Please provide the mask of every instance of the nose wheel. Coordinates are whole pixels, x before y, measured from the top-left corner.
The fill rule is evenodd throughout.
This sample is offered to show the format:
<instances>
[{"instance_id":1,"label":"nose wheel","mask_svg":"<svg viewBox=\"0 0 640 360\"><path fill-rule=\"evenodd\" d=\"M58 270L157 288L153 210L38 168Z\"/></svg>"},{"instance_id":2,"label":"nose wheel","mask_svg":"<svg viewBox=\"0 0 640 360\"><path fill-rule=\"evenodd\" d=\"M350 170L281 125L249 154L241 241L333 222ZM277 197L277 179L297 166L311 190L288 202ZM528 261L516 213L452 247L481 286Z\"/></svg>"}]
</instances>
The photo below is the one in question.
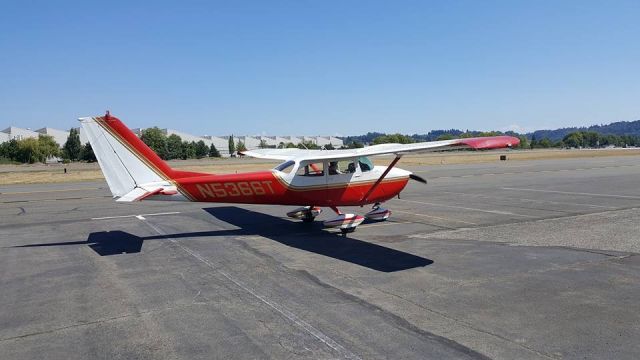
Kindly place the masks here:
<instances>
[{"instance_id":1,"label":"nose wheel","mask_svg":"<svg viewBox=\"0 0 640 360\"><path fill-rule=\"evenodd\" d=\"M365 219L364 217L359 215L355 214L342 213L337 207L330 207L336 212L337 216L331 219L324 221L323 225L328 228L339 228L342 233L345 234L355 231L356 229Z\"/></svg>"},{"instance_id":2,"label":"nose wheel","mask_svg":"<svg viewBox=\"0 0 640 360\"><path fill-rule=\"evenodd\" d=\"M381 207L381 203L376 203L372 208L372 210L366 214L365 215L366 218L370 220L377 221L383 221L388 219L391 214L391 211L385 208Z\"/></svg>"}]
</instances>

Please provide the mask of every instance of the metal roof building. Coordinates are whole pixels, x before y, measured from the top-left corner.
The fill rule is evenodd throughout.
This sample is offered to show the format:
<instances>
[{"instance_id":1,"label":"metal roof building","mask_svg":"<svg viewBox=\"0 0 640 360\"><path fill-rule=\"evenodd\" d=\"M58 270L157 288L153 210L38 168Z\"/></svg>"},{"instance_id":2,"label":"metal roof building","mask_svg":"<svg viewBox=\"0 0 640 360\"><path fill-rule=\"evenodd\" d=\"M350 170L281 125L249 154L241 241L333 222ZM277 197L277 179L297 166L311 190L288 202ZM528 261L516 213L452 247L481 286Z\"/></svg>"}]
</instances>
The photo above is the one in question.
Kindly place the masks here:
<instances>
[{"instance_id":1,"label":"metal roof building","mask_svg":"<svg viewBox=\"0 0 640 360\"><path fill-rule=\"evenodd\" d=\"M228 139L225 139L221 137L211 136L204 136L205 142L209 146L214 145L220 154L225 157L229 156L228 147Z\"/></svg>"},{"instance_id":2,"label":"metal roof building","mask_svg":"<svg viewBox=\"0 0 640 360\"><path fill-rule=\"evenodd\" d=\"M28 138L36 138L38 137L38 133L28 129L20 128L11 126L1 131L4 133L8 134L9 138L9 140L12 139L20 140Z\"/></svg>"},{"instance_id":3,"label":"metal roof building","mask_svg":"<svg viewBox=\"0 0 640 360\"><path fill-rule=\"evenodd\" d=\"M37 133L44 135L48 135L53 137L56 142L60 147L64 146L68 138L70 132L68 131L60 130L46 127L36 130Z\"/></svg>"},{"instance_id":4,"label":"metal roof building","mask_svg":"<svg viewBox=\"0 0 640 360\"><path fill-rule=\"evenodd\" d=\"M303 141L310 141L320 146L323 146L330 143L337 148L341 147L343 143L342 139L331 136L234 136L234 141L236 145L241 140L249 150L260 148L261 141L265 142L267 146L274 147L280 146L281 143L292 143L296 145ZM36 138L41 134L51 135L61 147L65 144L69 135L69 131L62 130L46 127L33 131L29 129L20 128L11 126L5 129L0 132L0 143L13 139L19 140L32 137ZM208 146L214 145L222 156L229 157L228 140L229 136L199 136L186 133L171 129L160 129L168 136L174 134L179 136L184 141L193 141L197 142L201 140ZM81 144L86 144L88 140L81 127L79 132ZM140 137L145 128L134 128L130 130Z\"/></svg>"}]
</instances>

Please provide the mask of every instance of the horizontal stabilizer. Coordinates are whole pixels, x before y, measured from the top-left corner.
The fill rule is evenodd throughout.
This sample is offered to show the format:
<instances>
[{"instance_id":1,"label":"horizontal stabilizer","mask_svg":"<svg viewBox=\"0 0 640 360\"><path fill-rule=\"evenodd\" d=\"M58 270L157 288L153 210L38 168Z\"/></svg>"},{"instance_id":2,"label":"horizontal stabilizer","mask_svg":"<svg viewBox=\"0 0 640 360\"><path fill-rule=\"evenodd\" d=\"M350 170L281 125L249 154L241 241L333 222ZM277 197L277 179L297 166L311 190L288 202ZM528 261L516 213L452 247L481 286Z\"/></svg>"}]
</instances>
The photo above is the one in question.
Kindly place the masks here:
<instances>
[{"instance_id":1,"label":"horizontal stabilizer","mask_svg":"<svg viewBox=\"0 0 640 360\"><path fill-rule=\"evenodd\" d=\"M117 202L130 202L141 201L149 197L156 195L174 195L178 194L176 187L169 184L165 185L141 186L135 188L131 191L121 197L117 199Z\"/></svg>"}]
</instances>

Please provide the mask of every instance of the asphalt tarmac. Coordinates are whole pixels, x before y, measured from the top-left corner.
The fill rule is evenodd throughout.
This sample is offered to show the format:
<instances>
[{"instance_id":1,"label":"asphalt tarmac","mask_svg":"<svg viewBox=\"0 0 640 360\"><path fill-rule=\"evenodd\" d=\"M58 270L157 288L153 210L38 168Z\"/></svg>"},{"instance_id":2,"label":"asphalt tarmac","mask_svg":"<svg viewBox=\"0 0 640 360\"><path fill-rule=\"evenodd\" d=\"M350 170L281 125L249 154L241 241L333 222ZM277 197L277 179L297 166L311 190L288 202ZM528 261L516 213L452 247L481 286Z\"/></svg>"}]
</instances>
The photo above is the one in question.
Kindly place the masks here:
<instances>
[{"instance_id":1,"label":"asphalt tarmac","mask_svg":"<svg viewBox=\"0 0 640 360\"><path fill-rule=\"evenodd\" d=\"M637 359L640 354L640 157L610 157L591 159L528 161L408 168L430 181L428 185L412 182L400 197L385 204L393 213L388 222L364 224L347 238L316 223L304 224L285 218L289 207L273 206L146 202L124 205L113 202L104 182L0 187L0 359L9 359L419 359L432 358L561 359ZM369 208L344 209L364 214ZM318 220L331 217L329 209Z\"/></svg>"}]
</instances>

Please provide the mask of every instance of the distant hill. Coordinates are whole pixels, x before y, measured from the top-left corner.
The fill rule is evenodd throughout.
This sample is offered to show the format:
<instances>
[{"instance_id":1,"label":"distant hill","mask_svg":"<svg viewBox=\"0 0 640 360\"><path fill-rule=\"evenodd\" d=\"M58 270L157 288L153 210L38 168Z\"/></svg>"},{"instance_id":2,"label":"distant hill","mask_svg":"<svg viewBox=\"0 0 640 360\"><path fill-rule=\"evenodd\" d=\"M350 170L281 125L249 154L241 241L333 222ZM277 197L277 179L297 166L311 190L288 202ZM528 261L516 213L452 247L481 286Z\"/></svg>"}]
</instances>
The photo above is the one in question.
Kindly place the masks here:
<instances>
[{"instance_id":1,"label":"distant hill","mask_svg":"<svg viewBox=\"0 0 640 360\"><path fill-rule=\"evenodd\" d=\"M539 140L547 138L553 141L557 141L561 140L570 133L578 131L590 131L605 135L615 135L620 136L625 135L640 136L640 120L634 121L626 121L616 122L606 125L596 125L588 127L578 127L564 128L553 130L540 130L526 134L528 138L536 137L535 139Z\"/></svg>"},{"instance_id":2,"label":"distant hill","mask_svg":"<svg viewBox=\"0 0 640 360\"><path fill-rule=\"evenodd\" d=\"M560 141L567 135L573 132L582 131L589 131L598 133L602 135L631 136L640 136L640 120L634 121L626 121L616 122L606 125L597 125L586 127L577 127L563 128L552 130L539 130L525 134L527 138L531 139L534 137L538 141L546 138L554 142ZM433 130L425 134L414 134L410 137L415 141L433 141L443 136L447 136L458 137L466 132L458 129L451 129L447 130ZM364 144L370 144L376 138L387 134L376 132L370 132L364 135L352 136L344 137L344 144L350 144L353 142ZM485 132L467 130L468 135L478 136L489 135ZM518 134L510 131L503 134L517 136L522 134Z\"/></svg>"}]
</instances>

